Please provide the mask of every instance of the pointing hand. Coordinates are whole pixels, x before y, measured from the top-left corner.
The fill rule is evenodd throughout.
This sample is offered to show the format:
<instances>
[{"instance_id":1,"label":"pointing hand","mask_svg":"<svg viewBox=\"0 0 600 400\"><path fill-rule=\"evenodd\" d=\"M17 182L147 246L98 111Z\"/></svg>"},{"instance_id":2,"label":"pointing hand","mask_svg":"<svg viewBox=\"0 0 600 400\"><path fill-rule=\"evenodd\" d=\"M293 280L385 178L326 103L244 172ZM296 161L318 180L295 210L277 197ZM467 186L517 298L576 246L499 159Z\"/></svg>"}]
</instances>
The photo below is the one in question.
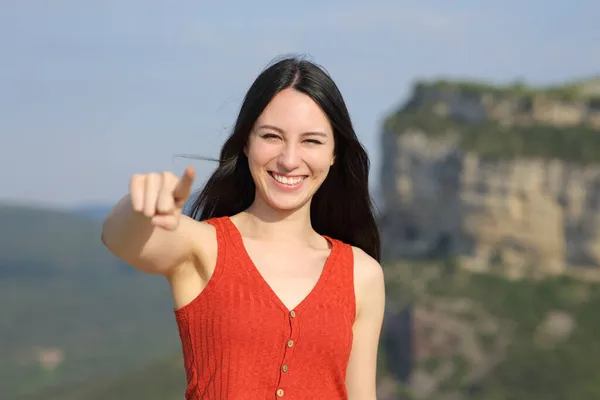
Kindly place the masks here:
<instances>
[{"instance_id":1,"label":"pointing hand","mask_svg":"<svg viewBox=\"0 0 600 400\"><path fill-rule=\"evenodd\" d=\"M179 177L170 172L166 171L160 173L138 174L134 174L130 181L130 196L133 209L137 212L151 219L152 223L165 229L172 230L177 228L182 210L192 191L192 186L195 176L195 170L191 167L187 167L183 175Z\"/></svg>"}]
</instances>

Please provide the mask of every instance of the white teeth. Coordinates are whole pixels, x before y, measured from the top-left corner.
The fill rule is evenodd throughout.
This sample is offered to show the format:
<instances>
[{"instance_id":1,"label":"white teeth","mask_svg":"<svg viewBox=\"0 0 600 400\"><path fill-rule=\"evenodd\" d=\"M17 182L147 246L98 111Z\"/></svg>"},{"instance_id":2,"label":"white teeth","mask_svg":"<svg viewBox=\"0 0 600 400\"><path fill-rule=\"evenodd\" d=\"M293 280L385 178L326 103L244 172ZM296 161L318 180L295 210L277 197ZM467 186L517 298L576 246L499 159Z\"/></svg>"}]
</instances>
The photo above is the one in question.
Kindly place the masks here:
<instances>
[{"instance_id":1,"label":"white teeth","mask_svg":"<svg viewBox=\"0 0 600 400\"><path fill-rule=\"evenodd\" d=\"M290 178L278 175L274 173L271 175L275 178L274 179L281 183L288 185L295 185L299 183L305 179L307 177L300 177Z\"/></svg>"}]
</instances>

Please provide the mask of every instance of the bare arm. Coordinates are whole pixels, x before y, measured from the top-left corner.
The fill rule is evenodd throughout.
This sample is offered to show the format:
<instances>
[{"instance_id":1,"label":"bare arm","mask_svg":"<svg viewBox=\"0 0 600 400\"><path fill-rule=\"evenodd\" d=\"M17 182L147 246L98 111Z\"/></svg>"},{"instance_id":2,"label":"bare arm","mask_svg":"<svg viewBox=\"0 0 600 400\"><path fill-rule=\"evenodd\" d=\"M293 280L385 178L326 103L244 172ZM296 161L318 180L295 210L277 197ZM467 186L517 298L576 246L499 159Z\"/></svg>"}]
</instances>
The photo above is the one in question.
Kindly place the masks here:
<instances>
[{"instance_id":1,"label":"bare arm","mask_svg":"<svg viewBox=\"0 0 600 400\"><path fill-rule=\"evenodd\" d=\"M355 268L355 287L357 302L357 317L353 328L354 338L347 373L346 384L349 400L376 400L376 375L378 346L383 320L385 304L385 293L383 272L381 266L372 258L360 249L354 248Z\"/></svg>"},{"instance_id":2,"label":"bare arm","mask_svg":"<svg viewBox=\"0 0 600 400\"><path fill-rule=\"evenodd\" d=\"M179 265L193 258L193 234L195 221L181 214L181 208L189 196L194 175L193 169L188 168L181 180L169 173L141 175L136 175L131 179L130 192L117 203L103 223L102 240L106 247L116 256L135 268L147 273L168 275Z\"/></svg>"}]
</instances>

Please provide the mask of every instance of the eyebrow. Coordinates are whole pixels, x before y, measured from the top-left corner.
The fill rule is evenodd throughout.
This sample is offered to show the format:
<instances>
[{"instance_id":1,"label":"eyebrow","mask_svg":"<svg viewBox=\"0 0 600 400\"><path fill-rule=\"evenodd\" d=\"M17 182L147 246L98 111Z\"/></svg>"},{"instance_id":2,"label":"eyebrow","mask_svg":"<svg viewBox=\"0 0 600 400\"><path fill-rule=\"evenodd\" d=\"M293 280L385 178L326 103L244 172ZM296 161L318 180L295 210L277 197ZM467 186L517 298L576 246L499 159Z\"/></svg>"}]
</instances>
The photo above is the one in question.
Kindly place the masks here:
<instances>
[{"instance_id":1,"label":"eyebrow","mask_svg":"<svg viewBox=\"0 0 600 400\"><path fill-rule=\"evenodd\" d=\"M284 133L284 130L278 127L271 125L267 124L263 124L258 127L258 129L270 129L278 132L282 134ZM326 138L329 136L325 133L320 131L311 131L307 132L303 132L302 136L306 136L313 135L320 136Z\"/></svg>"}]
</instances>

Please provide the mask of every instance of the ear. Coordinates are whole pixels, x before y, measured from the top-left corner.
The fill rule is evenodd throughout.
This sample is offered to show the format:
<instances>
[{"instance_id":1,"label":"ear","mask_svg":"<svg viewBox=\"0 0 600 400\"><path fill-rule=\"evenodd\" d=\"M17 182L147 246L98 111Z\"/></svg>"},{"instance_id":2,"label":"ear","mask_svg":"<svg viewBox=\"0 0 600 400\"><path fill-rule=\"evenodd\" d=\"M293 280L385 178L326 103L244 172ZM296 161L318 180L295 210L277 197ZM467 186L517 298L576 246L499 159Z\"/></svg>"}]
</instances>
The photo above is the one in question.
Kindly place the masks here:
<instances>
[{"instance_id":1,"label":"ear","mask_svg":"<svg viewBox=\"0 0 600 400\"><path fill-rule=\"evenodd\" d=\"M331 166L333 166L335 163L336 156L334 155L332 158L330 165Z\"/></svg>"},{"instance_id":2,"label":"ear","mask_svg":"<svg viewBox=\"0 0 600 400\"><path fill-rule=\"evenodd\" d=\"M244 146L243 151L246 157L248 157L248 145L246 141L246 144Z\"/></svg>"}]
</instances>

